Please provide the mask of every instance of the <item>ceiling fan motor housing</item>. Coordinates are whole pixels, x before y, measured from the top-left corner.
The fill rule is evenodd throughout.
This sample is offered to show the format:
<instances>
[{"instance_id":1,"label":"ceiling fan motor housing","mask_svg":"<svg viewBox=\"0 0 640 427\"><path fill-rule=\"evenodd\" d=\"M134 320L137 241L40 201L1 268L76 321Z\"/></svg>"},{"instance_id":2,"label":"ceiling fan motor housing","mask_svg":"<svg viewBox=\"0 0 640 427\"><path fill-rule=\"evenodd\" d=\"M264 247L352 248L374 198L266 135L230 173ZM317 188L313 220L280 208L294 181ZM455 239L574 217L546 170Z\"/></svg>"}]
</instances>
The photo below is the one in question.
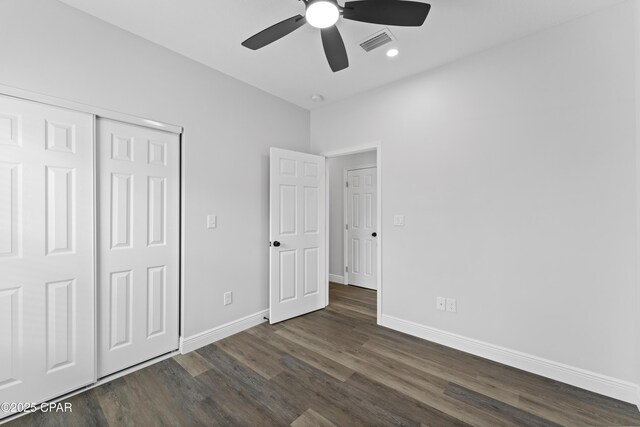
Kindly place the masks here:
<instances>
[{"instance_id":1,"label":"ceiling fan motor housing","mask_svg":"<svg viewBox=\"0 0 640 427\"><path fill-rule=\"evenodd\" d=\"M311 26L322 29L333 26L338 20L340 16L340 9L337 0L310 0L306 5L305 19Z\"/></svg>"},{"instance_id":2,"label":"ceiling fan motor housing","mask_svg":"<svg viewBox=\"0 0 640 427\"><path fill-rule=\"evenodd\" d=\"M331 3L335 4L340 10L340 7L337 1L338 0L309 0L305 1L307 9L311 4L324 1L325 2Z\"/></svg>"}]
</instances>

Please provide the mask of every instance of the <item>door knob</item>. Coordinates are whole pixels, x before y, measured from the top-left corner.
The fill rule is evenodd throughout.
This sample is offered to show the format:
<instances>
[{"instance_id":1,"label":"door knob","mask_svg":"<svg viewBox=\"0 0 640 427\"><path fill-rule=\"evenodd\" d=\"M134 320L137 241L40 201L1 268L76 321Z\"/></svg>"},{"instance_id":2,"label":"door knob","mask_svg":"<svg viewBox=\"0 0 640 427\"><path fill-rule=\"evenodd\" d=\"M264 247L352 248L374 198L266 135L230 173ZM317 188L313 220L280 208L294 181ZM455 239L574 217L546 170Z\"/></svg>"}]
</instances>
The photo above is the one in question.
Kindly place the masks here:
<instances>
[{"instance_id":1,"label":"door knob","mask_svg":"<svg viewBox=\"0 0 640 427\"><path fill-rule=\"evenodd\" d=\"M282 244L278 241L274 241L273 244L274 247L278 247Z\"/></svg>"},{"instance_id":2,"label":"door knob","mask_svg":"<svg viewBox=\"0 0 640 427\"><path fill-rule=\"evenodd\" d=\"M372 237L377 237L377 233L375 232L373 232L372 235Z\"/></svg>"}]
</instances>

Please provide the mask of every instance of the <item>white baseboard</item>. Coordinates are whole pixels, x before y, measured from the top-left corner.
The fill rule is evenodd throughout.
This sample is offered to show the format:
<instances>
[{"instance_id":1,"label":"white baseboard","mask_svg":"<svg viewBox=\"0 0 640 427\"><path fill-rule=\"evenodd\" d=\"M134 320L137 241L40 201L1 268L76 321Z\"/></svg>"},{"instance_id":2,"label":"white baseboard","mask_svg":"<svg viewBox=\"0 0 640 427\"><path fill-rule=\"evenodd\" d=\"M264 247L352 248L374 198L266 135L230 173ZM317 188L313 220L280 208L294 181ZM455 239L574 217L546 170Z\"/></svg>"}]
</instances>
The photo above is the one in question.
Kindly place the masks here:
<instances>
[{"instance_id":1,"label":"white baseboard","mask_svg":"<svg viewBox=\"0 0 640 427\"><path fill-rule=\"evenodd\" d=\"M220 326L186 338L181 338L180 343L180 353L185 354L227 337L243 331L266 321L265 316L268 316L269 310L264 310Z\"/></svg>"},{"instance_id":2,"label":"white baseboard","mask_svg":"<svg viewBox=\"0 0 640 427\"><path fill-rule=\"evenodd\" d=\"M480 341L383 314L380 320L380 325L484 358L536 374L610 397L640 406L640 386L632 383L581 369Z\"/></svg>"},{"instance_id":3,"label":"white baseboard","mask_svg":"<svg viewBox=\"0 0 640 427\"><path fill-rule=\"evenodd\" d=\"M344 276L337 275L333 274L329 274L329 281L332 282L340 284L345 284L345 281Z\"/></svg>"}]
</instances>

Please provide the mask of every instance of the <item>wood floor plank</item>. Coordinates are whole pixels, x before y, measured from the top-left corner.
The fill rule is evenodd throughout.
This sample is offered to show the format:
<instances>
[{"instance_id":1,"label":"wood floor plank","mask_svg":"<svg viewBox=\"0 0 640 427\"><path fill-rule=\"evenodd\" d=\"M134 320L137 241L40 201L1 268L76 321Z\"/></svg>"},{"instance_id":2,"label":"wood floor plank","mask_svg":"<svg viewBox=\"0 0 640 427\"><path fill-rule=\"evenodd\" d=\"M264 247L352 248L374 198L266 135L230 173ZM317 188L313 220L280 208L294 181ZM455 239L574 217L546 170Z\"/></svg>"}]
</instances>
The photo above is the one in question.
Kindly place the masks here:
<instances>
[{"instance_id":1,"label":"wood floor plank","mask_svg":"<svg viewBox=\"0 0 640 427\"><path fill-rule=\"evenodd\" d=\"M421 422L421 425L446 426L467 426L467 424L450 415L446 414L407 395L399 392L393 389L373 380L359 373L356 373L346 382L355 388L360 395L377 402L377 404L389 410L394 410L406 415L407 417ZM383 399L379 398L384 395Z\"/></svg>"},{"instance_id":2,"label":"wood floor plank","mask_svg":"<svg viewBox=\"0 0 640 427\"><path fill-rule=\"evenodd\" d=\"M233 390L247 402L251 402L256 408L265 409L269 412L271 418L279 425L288 425L300 415L309 406L307 402L301 402L288 396L287 391L266 379L261 375L242 363L237 359L217 345L212 345L199 350L202 355L209 360L215 361L215 367L197 377L198 381L203 382L209 381L213 378L222 379L229 389Z\"/></svg>"},{"instance_id":3,"label":"wood floor plank","mask_svg":"<svg viewBox=\"0 0 640 427\"><path fill-rule=\"evenodd\" d=\"M308 409L299 417L291 423L291 427L336 427L336 425L330 421L325 418L317 412L312 409Z\"/></svg>"},{"instance_id":4,"label":"wood floor plank","mask_svg":"<svg viewBox=\"0 0 640 427\"><path fill-rule=\"evenodd\" d=\"M210 391L207 387L202 387L201 384L194 380L192 375L188 372L175 360L166 360L145 370L148 375L159 377L171 396L170 401L178 403L180 407L179 412L186 412L190 417L187 424L191 425L230 424L232 420L216 402Z\"/></svg>"},{"instance_id":5,"label":"wood floor plank","mask_svg":"<svg viewBox=\"0 0 640 427\"><path fill-rule=\"evenodd\" d=\"M212 369L200 375L195 379L208 388L214 397L216 402L223 410L232 421L228 425L248 426L259 425L286 425L279 416L273 413L255 398L250 395L246 390L238 389L236 383L216 369Z\"/></svg>"},{"instance_id":6,"label":"wood floor plank","mask_svg":"<svg viewBox=\"0 0 640 427\"><path fill-rule=\"evenodd\" d=\"M241 362L268 379L274 377L282 371L282 367L278 360L284 353L277 348L263 341L254 339L256 338L246 332L242 332L227 339L223 339L216 344L228 353L232 355Z\"/></svg>"},{"instance_id":7,"label":"wood floor plank","mask_svg":"<svg viewBox=\"0 0 640 427\"><path fill-rule=\"evenodd\" d=\"M205 359L196 352L194 351L184 355L179 355L174 358L178 363L194 377L212 368L212 365Z\"/></svg>"},{"instance_id":8,"label":"wood floor plank","mask_svg":"<svg viewBox=\"0 0 640 427\"><path fill-rule=\"evenodd\" d=\"M638 412L634 406L594 393L566 384L554 381L553 389L557 394L557 398L561 398L568 399L574 407L578 407L590 413L598 416L605 424L628 423L638 423Z\"/></svg>"},{"instance_id":9,"label":"wood floor plank","mask_svg":"<svg viewBox=\"0 0 640 427\"><path fill-rule=\"evenodd\" d=\"M375 319L376 316L375 313L371 313L370 308L352 305L347 302L340 301L332 302L331 309L335 311L339 311L343 313L348 313L352 316L359 316L366 320Z\"/></svg>"},{"instance_id":10,"label":"wood floor plank","mask_svg":"<svg viewBox=\"0 0 640 427\"><path fill-rule=\"evenodd\" d=\"M194 424L189 411L185 410L184 398L177 399L174 391L164 382L164 378L158 374L158 367L150 367L149 369L138 371L124 377L126 385L127 394L131 396L131 401L136 404L133 410L137 417L141 417L145 423L155 423L161 425L183 425L188 423Z\"/></svg>"},{"instance_id":11,"label":"wood floor plank","mask_svg":"<svg viewBox=\"0 0 640 427\"><path fill-rule=\"evenodd\" d=\"M281 359L288 368L273 381L281 380L281 384L294 388L296 396L303 396L304 400L310 403L317 402L323 402L321 413L333 422L339 425L391 425L416 426L420 424L414 420L408 419L405 415L395 411L389 411L376 404L376 402L364 399L361 394L353 391L349 385L338 381L298 359L286 355ZM331 407L337 410L340 416L336 418L336 412L326 410ZM299 384L293 385L301 379Z\"/></svg>"},{"instance_id":12,"label":"wood floor plank","mask_svg":"<svg viewBox=\"0 0 640 427\"><path fill-rule=\"evenodd\" d=\"M375 308L377 304L377 292L372 290L358 289L354 292L352 287L348 287L337 285L333 285L330 290L330 297L331 301L343 300L358 305L365 305L371 308Z\"/></svg>"},{"instance_id":13,"label":"wood floor plank","mask_svg":"<svg viewBox=\"0 0 640 427\"><path fill-rule=\"evenodd\" d=\"M38 411L32 414L17 419L11 423L11 427L26 426L32 427L45 426L50 426L61 427L65 426L74 427L97 426L107 426L108 423L93 389L86 392L76 395L64 400L63 404L67 403L71 404L71 412L44 412Z\"/></svg>"},{"instance_id":14,"label":"wood floor plank","mask_svg":"<svg viewBox=\"0 0 640 427\"><path fill-rule=\"evenodd\" d=\"M136 406L137 399L135 395L129 387L124 378L120 378L102 385L95 389L96 396L99 402L104 414L110 425L133 427L156 421L156 415L143 410Z\"/></svg>"},{"instance_id":15,"label":"wood floor plank","mask_svg":"<svg viewBox=\"0 0 640 427\"><path fill-rule=\"evenodd\" d=\"M300 317L287 324L286 327L294 327L297 329L316 336L330 342L334 345L345 347L361 346L370 339L365 334L357 332L342 322L338 322L319 313L313 313L312 315Z\"/></svg>"},{"instance_id":16,"label":"wood floor plank","mask_svg":"<svg viewBox=\"0 0 640 427\"><path fill-rule=\"evenodd\" d=\"M486 364L487 368L478 375L478 379L483 382L497 385L507 390L519 391L520 395L518 406L526 410L542 414L549 419L562 424L570 424L578 422L583 425L640 425L635 406L589 392L543 377L502 365Z\"/></svg>"},{"instance_id":17,"label":"wood floor plank","mask_svg":"<svg viewBox=\"0 0 640 427\"><path fill-rule=\"evenodd\" d=\"M447 395L483 409L488 409L495 412L499 412L502 417L506 418L513 423L517 425L524 425L534 427L559 427L559 425L548 420L495 399L468 389L450 382L445 391Z\"/></svg>"},{"instance_id":18,"label":"wood floor plank","mask_svg":"<svg viewBox=\"0 0 640 427\"><path fill-rule=\"evenodd\" d=\"M389 358L393 358L416 369L434 376L440 377L445 381L448 379L455 379L458 384L479 392L491 397L512 405L517 405L519 402L520 394L511 390L506 390L491 383L479 381L476 376L477 372L472 370L467 371L458 369L451 367L450 360L446 363L441 363L424 357L418 353L407 353L395 346L391 346L386 343L376 342L371 340L364 345L364 347L376 353Z\"/></svg>"},{"instance_id":19,"label":"wood floor plank","mask_svg":"<svg viewBox=\"0 0 640 427\"><path fill-rule=\"evenodd\" d=\"M265 341L284 352L300 359L320 370L337 379L343 381L347 380L354 372L354 371L335 361L296 343L283 338L269 330L270 326L265 324L246 331L257 338Z\"/></svg>"},{"instance_id":20,"label":"wood floor plank","mask_svg":"<svg viewBox=\"0 0 640 427\"><path fill-rule=\"evenodd\" d=\"M328 310L333 311L340 314L344 316L351 317L368 321L375 321L376 317L375 313L372 313L367 309L351 307L348 303L340 301L339 302L335 301L329 306Z\"/></svg>"}]
</instances>

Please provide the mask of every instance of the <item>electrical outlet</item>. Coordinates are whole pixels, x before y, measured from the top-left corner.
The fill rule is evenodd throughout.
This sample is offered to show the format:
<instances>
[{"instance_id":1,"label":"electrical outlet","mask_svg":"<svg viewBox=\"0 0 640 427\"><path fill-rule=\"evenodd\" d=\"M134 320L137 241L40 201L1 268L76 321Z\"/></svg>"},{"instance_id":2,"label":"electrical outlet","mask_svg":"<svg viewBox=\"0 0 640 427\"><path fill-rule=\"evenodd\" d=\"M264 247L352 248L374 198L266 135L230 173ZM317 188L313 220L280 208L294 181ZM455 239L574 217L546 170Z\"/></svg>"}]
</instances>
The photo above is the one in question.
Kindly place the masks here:
<instances>
[{"instance_id":1,"label":"electrical outlet","mask_svg":"<svg viewBox=\"0 0 640 427\"><path fill-rule=\"evenodd\" d=\"M229 292L224 293L224 305L226 306L232 304L233 300L233 296L231 291Z\"/></svg>"},{"instance_id":2,"label":"electrical outlet","mask_svg":"<svg viewBox=\"0 0 640 427\"><path fill-rule=\"evenodd\" d=\"M456 299L451 298L447 298L446 303L446 308L448 312L450 312L455 313L457 310L457 306Z\"/></svg>"},{"instance_id":3,"label":"electrical outlet","mask_svg":"<svg viewBox=\"0 0 640 427\"><path fill-rule=\"evenodd\" d=\"M437 310L444 311L446 310L446 299L443 297L437 297L436 302L436 306Z\"/></svg>"}]
</instances>

